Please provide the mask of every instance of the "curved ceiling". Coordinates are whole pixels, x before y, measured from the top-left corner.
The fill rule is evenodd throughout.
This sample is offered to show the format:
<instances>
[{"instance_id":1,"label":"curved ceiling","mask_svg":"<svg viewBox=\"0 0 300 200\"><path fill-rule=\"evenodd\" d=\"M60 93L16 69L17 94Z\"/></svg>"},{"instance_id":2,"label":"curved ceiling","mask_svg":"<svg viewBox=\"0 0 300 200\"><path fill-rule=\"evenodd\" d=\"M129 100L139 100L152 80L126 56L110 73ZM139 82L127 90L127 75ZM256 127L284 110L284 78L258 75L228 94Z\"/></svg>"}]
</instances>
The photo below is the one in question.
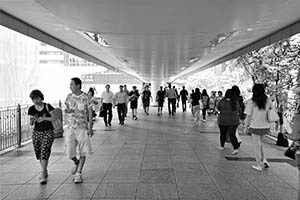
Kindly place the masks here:
<instances>
[{"instance_id":1,"label":"curved ceiling","mask_svg":"<svg viewBox=\"0 0 300 200\"><path fill-rule=\"evenodd\" d=\"M36 0L0 0L0 9L53 36L108 64L117 70L123 71L146 81L171 81L192 72L199 71L204 66L297 21L300 19L300 0L294 0L171 0ZM111 47L104 47L97 45L92 41L83 36L82 32L89 32L101 34L104 39L110 43Z\"/></svg>"}]
</instances>

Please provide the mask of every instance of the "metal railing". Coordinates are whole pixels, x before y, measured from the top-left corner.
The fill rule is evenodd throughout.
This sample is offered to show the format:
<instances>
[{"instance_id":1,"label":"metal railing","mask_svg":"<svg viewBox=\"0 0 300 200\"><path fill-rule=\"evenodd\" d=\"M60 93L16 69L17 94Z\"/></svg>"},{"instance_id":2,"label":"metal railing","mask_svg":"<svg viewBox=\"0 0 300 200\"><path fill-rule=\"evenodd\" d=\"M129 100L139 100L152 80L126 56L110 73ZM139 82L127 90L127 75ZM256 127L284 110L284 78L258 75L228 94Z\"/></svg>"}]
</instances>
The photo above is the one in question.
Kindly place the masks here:
<instances>
[{"instance_id":1,"label":"metal railing","mask_svg":"<svg viewBox=\"0 0 300 200\"><path fill-rule=\"evenodd\" d=\"M30 119L27 113L29 106L30 105L25 105L23 106L19 105L15 107L0 108L0 151L16 146L19 147L23 144L21 143L31 140L32 130L33 127L30 126Z\"/></svg>"}]
</instances>

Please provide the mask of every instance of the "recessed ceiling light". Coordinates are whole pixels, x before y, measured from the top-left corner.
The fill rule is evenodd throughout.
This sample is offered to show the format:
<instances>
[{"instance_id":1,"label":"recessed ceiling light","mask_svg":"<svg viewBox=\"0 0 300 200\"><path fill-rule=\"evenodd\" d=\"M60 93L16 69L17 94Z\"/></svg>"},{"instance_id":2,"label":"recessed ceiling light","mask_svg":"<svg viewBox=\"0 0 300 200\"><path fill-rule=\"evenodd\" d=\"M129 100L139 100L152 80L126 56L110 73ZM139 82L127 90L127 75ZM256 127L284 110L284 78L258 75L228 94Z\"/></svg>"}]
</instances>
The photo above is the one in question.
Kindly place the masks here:
<instances>
[{"instance_id":1,"label":"recessed ceiling light","mask_svg":"<svg viewBox=\"0 0 300 200\"><path fill-rule=\"evenodd\" d=\"M201 58L197 57L194 57L190 58L188 62L191 63L193 63L199 60Z\"/></svg>"},{"instance_id":2,"label":"recessed ceiling light","mask_svg":"<svg viewBox=\"0 0 300 200\"><path fill-rule=\"evenodd\" d=\"M252 28L248 28L247 31L252 31L253 29Z\"/></svg>"},{"instance_id":3,"label":"recessed ceiling light","mask_svg":"<svg viewBox=\"0 0 300 200\"><path fill-rule=\"evenodd\" d=\"M184 70L185 68L186 67L181 67L180 69Z\"/></svg>"},{"instance_id":4,"label":"recessed ceiling light","mask_svg":"<svg viewBox=\"0 0 300 200\"><path fill-rule=\"evenodd\" d=\"M68 31L70 30L72 30L68 27L63 28Z\"/></svg>"}]
</instances>

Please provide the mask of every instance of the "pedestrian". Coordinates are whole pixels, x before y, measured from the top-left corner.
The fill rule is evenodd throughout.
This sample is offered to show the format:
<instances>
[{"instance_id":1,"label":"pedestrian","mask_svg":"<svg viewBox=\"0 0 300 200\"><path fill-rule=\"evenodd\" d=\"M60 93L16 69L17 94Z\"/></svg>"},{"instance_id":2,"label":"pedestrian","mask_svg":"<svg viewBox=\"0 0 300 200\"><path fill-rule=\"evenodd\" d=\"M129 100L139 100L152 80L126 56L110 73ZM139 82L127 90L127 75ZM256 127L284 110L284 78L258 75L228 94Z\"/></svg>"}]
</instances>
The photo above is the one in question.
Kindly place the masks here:
<instances>
[{"instance_id":1,"label":"pedestrian","mask_svg":"<svg viewBox=\"0 0 300 200\"><path fill-rule=\"evenodd\" d=\"M206 89L203 89L201 96L202 106L203 104L202 113L203 120L205 123L206 119L206 110L208 109L209 103L209 99L210 99L207 93Z\"/></svg>"},{"instance_id":2,"label":"pedestrian","mask_svg":"<svg viewBox=\"0 0 300 200\"><path fill-rule=\"evenodd\" d=\"M176 111L179 106L179 102L180 96L178 92L178 91L175 86L173 86L173 90L174 90L176 94L176 98L175 105L176 105L175 108L175 114L176 112Z\"/></svg>"},{"instance_id":3,"label":"pedestrian","mask_svg":"<svg viewBox=\"0 0 300 200\"><path fill-rule=\"evenodd\" d=\"M127 117L127 113L128 113L128 103L125 105L125 119ZM127 94L127 96L129 96L129 91L128 92L127 85L124 85L124 91ZM128 102L130 102L128 101Z\"/></svg>"},{"instance_id":4,"label":"pedestrian","mask_svg":"<svg viewBox=\"0 0 300 200\"><path fill-rule=\"evenodd\" d=\"M99 103L97 99L94 95L95 93L93 88L91 87L90 86L88 93L88 94L90 105L92 109L93 121L95 121L96 113L96 109Z\"/></svg>"},{"instance_id":5,"label":"pedestrian","mask_svg":"<svg viewBox=\"0 0 300 200\"><path fill-rule=\"evenodd\" d=\"M232 89L228 89L225 94L225 97L221 100L217 106L217 110L218 109L220 113L218 117L218 123L220 131L220 149L223 150L224 148L225 143L227 135L229 135L231 143L234 149L232 153L233 155L239 153L238 147L239 149L239 147L237 139L235 135L235 133L239 123L239 115L240 109L239 104L236 100L233 92Z\"/></svg>"},{"instance_id":6,"label":"pedestrian","mask_svg":"<svg viewBox=\"0 0 300 200\"><path fill-rule=\"evenodd\" d=\"M137 120L137 118L138 120L137 115L138 99L140 95L138 91L136 86L133 86L133 89L129 94L130 107L132 110L132 119Z\"/></svg>"},{"instance_id":7,"label":"pedestrian","mask_svg":"<svg viewBox=\"0 0 300 200\"><path fill-rule=\"evenodd\" d=\"M149 89L149 86L147 85L146 84L144 91L142 93L142 99L144 111L148 116L149 114L150 98L152 99L151 92Z\"/></svg>"},{"instance_id":8,"label":"pedestrian","mask_svg":"<svg viewBox=\"0 0 300 200\"><path fill-rule=\"evenodd\" d=\"M161 87L160 85L160 90L157 91L156 101L158 102L158 114L156 115L161 116L162 114L163 106L166 93L163 89L162 85Z\"/></svg>"},{"instance_id":9,"label":"pedestrian","mask_svg":"<svg viewBox=\"0 0 300 200\"><path fill-rule=\"evenodd\" d=\"M199 102L201 97L200 93L200 89L198 88L196 88L195 91L195 93L193 93L191 99L191 103L193 108L193 112L194 122L195 124L199 123L200 117L200 104Z\"/></svg>"},{"instance_id":10,"label":"pedestrian","mask_svg":"<svg viewBox=\"0 0 300 200\"><path fill-rule=\"evenodd\" d=\"M193 117L194 119L194 113L192 103L192 97L194 93L195 93L193 89L192 90L192 91L189 97L189 99L191 111Z\"/></svg>"},{"instance_id":11,"label":"pedestrian","mask_svg":"<svg viewBox=\"0 0 300 200\"><path fill-rule=\"evenodd\" d=\"M117 109L119 121L119 125L124 125L125 117L125 108L128 101L128 97L126 92L123 89L123 85L120 85L120 91L115 94L114 101L114 107L117 106Z\"/></svg>"},{"instance_id":12,"label":"pedestrian","mask_svg":"<svg viewBox=\"0 0 300 200\"><path fill-rule=\"evenodd\" d=\"M92 109L89 105L89 100L88 95L81 90L82 82L79 78L76 77L71 79L70 88L72 92L66 97L65 104L65 114L66 122L65 135L65 139L66 153L68 158L74 162L71 172L74 176L75 173L74 183L83 183L82 174L83 168L86 160L86 156L90 155L92 150L90 139L89 137L92 137L93 133L92 126ZM79 158L76 157L79 156Z\"/></svg>"},{"instance_id":13,"label":"pedestrian","mask_svg":"<svg viewBox=\"0 0 300 200\"><path fill-rule=\"evenodd\" d=\"M170 114L174 115L176 111L176 101L177 97L176 92L175 90L171 88L171 84L169 84L169 88L166 93L166 97L168 98L168 107L169 115L172 115ZM172 110L171 108L172 105Z\"/></svg>"},{"instance_id":14,"label":"pedestrian","mask_svg":"<svg viewBox=\"0 0 300 200\"><path fill-rule=\"evenodd\" d=\"M265 89L263 84L254 84L252 90L253 94L251 100L249 100L246 106L245 113L247 115L245 121L245 126L246 128L252 136L253 140L255 156L256 161L256 165L253 165L252 168L258 171L262 171L262 168L268 168L269 164L267 161L266 155L264 151L262 140L265 134L269 133L271 124L267 119L267 114L268 110L274 109L274 108L270 100L265 93Z\"/></svg>"},{"instance_id":15,"label":"pedestrian","mask_svg":"<svg viewBox=\"0 0 300 200\"><path fill-rule=\"evenodd\" d=\"M30 93L30 97L34 105L30 106L28 110L28 114L30 117L30 125L34 125L32 137L32 142L34 149L35 155L37 160L39 160L42 170L40 178L40 184L46 184L47 182L48 172L47 167L51 152L51 148L54 140L53 126L51 122L56 120L54 113L54 109L51 104L44 103L44 96L40 90L34 90Z\"/></svg>"},{"instance_id":16,"label":"pedestrian","mask_svg":"<svg viewBox=\"0 0 300 200\"><path fill-rule=\"evenodd\" d=\"M188 99L188 92L185 88L185 86L182 86L182 90L180 92L180 96L182 104L182 108L183 112L186 112L186 102Z\"/></svg>"},{"instance_id":17,"label":"pedestrian","mask_svg":"<svg viewBox=\"0 0 300 200\"><path fill-rule=\"evenodd\" d=\"M245 108L245 106L243 98L241 95L240 90L238 86L234 85L232 88L233 91L236 99L239 103L240 107L240 111L239 115L240 119L240 123L239 125L243 124L243 122L245 119L246 115L244 114ZM239 134L239 129L236 130L236 135L239 145L240 146L242 142L241 138Z\"/></svg>"},{"instance_id":18,"label":"pedestrian","mask_svg":"<svg viewBox=\"0 0 300 200\"><path fill-rule=\"evenodd\" d=\"M223 92L222 91L218 91L218 96L216 98L216 106L220 103L219 102L223 99ZM218 114L219 110L218 112L217 107L216 110L215 115Z\"/></svg>"},{"instance_id":19,"label":"pedestrian","mask_svg":"<svg viewBox=\"0 0 300 200\"><path fill-rule=\"evenodd\" d=\"M112 123L111 125L113 115L112 112L112 107L114 94L110 91L110 86L108 83L105 87L106 90L104 92L103 91L100 99L100 103L104 111L104 117L103 115L104 122L106 127L109 126L111 127ZM108 116L108 121L107 119Z\"/></svg>"}]
</instances>

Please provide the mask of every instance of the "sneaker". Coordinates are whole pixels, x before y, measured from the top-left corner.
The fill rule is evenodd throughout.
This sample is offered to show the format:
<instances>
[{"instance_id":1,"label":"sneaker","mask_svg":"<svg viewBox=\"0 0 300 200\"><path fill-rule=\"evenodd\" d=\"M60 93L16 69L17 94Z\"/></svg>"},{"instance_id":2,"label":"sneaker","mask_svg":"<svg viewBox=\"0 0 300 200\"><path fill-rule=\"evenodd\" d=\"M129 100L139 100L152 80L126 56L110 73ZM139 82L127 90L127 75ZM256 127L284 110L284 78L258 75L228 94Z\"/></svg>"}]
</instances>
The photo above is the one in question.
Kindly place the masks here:
<instances>
[{"instance_id":1,"label":"sneaker","mask_svg":"<svg viewBox=\"0 0 300 200\"><path fill-rule=\"evenodd\" d=\"M203 122L206 122L206 119L203 119Z\"/></svg>"},{"instance_id":2,"label":"sneaker","mask_svg":"<svg viewBox=\"0 0 300 200\"><path fill-rule=\"evenodd\" d=\"M236 149L232 152L232 155L235 155L239 153L239 151L240 150Z\"/></svg>"},{"instance_id":3,"label":"sneaker","mask_svg":"<svg viewBox=\"0 0 300 200\"><path fill-rule=\"evenodd\" d=\"M262 167L254 165L251 167L253 169L261 172L262 171Z\"/></svg>"},{"instance_id":4,"label":"sneaker","mask_svg":"<svg viewBox=\"0 0 300 200\"><path fill-rule=\"evenodd\" d=\"M73 175L77 172L78 166L78 164L74 164L74 165L71 169L71 174Z\"/></svg>"},{"instance_id":5,"label":"sneaker","mask_svg":"<svg viewBox=\"0 0 300 200\"><path fill-rule=\"evenodd\" d=\"M224 150L226 148L223 147L219 147L219 150Z\"/></svg>"},{"instance_id":6,"label":"sneaker","mask_svg":"<svg viewBox=\"0 0 300 200\"><path fill-rule=\"evenodd\" d=\"M110 121L108 124L110 126L112 126Z\"/></svg>"},{"instance_id":7,"label":"sneaker","mask_svg":"<svg viewBox=\"0 0 300 200\"><path fill-rule=\"evenodd\" d=\"M135 116L134 119L135 120L139 119Z\"/></svg>"},{"instance_id":8,"label":"sneaker","mask_svg":"<svg viewBox=\"0 0 300 200\"><path fill-rule=\"evenodd\" d=\"M270 166L268 162L267 161L263 161L264 167L265 168L269 168Z\"/></svg>"},{"instance_id":9,"label":"sneaker","mask_svg":"<svg viewBox=\"0 0 300 200\"><path fill-rule=\"evenodd\" d=\"M157 116L160 116L160 113L158 113Z\"/></svg>"},{"instance_id":10,"label":"sneaker","mask_svg":"<svg viewBox=\"0 0 300 200\"><path fill-rule=\"evenodd\" d=\"M45 184L47 183L47 178L45 177L41 177L40 180L40 184L44 185Z\"/></svg>"},{"instance_id":11,"label":"sneaker","mask_svg":"<svg viewBox=\"0 0 300 200\"><path fill-rule=\"evenodd\" d=\"M82 175L81 173L76 173L74 180L75 185L76 184L79 183L82 183L83 182Z\"/></svg>"}]
</instances>

